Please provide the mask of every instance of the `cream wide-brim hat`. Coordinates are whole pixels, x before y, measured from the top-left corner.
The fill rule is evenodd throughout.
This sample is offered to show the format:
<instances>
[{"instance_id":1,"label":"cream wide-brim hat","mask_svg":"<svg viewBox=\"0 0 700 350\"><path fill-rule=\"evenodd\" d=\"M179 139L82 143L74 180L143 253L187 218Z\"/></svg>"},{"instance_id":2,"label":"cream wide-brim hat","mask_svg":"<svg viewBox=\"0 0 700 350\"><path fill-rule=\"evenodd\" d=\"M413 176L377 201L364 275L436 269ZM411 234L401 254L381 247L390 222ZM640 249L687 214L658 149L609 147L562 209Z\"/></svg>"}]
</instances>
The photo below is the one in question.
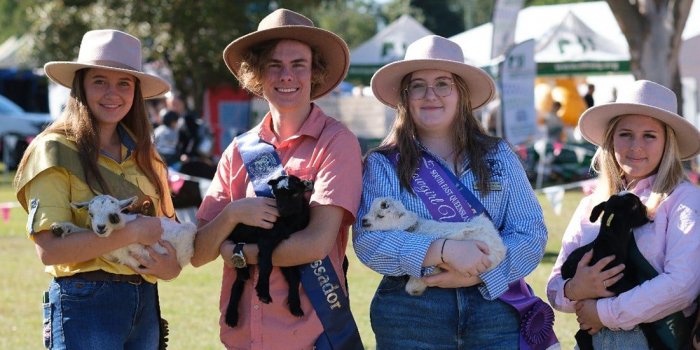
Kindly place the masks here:
<instances>
[{"instance_id":1,"label":"cream wide-brim hat","mask_svg":"<svg viewBox=\"0 0 700 350\"><path fill-rule=\"evenodd\" d=\"M79 55L77 61L53 61L45 64L44 69L47 76L53 81L70 89L76 72L84 68L99 68L131 74L139 80L142 93L144 99L161 97L171 89L169 83L163 79L154 75L144 73L142 69L141 43L139 39L126 33L117 30L107 29L90 31L84 34L80 47Z\"/></svg>"},{"instance_id":2,"label":"cream wide-brim hat","mask_svg":"<svg viewBox=\"0 0 700 350\"><path fill-rule=\"evenodd\" d=\"M591 107L583 113L579 120L578 125L583 137L596 146L601 146L604 142L605 133L611 120L618 116L632 114L645 115L656 119L670 126L674 131L677 140L681 160L687 160L700 153L700 131L689 121L677 114L677 99L673 91L657 83L646 80L637 80L630 85L619 89L617 101Z\"/></svg>"},{"instance_id":3,"label":"cream wide-brim hat","mask_svg":"<svg viewBox=\"0 0 700 350\"><path fill-rule=\"evenodd\" d=\"M229 44L223 51L223 57L227 66L236 78L240 80L238 73L244 57L251 48L266 41L288 39L302 42L313 48L322 58L326 62L328 73L326 79L312 92L311 100L317 99L329 93L344 80L349 68L350 62L349 48L343 39L331 32L314 26L313 22L305 16L286 9L278 9L261 20L256 31L240 37Z\"/></svg>"},{"instance_id":4,"label":"cream wide-brim hat","mask_svg":"<svg viewBox=\"0 0 700 350\"><path fill-rule=\"evenodd\" d=\"M440 36L430 35L417 40L408 46L403 60L391 63L379 69L373 76L371 80L371 88L376 98L381 102L395 109L400 100L400 85L402 80L407 74L417 71L431 69L447 71L460 77L466 82L469 90L469 98L473 111L485 105L494 98L496 89L494 81L486 72L479 68L465 63L463 53L458 44Z\"/></svg>"}]
</instances>

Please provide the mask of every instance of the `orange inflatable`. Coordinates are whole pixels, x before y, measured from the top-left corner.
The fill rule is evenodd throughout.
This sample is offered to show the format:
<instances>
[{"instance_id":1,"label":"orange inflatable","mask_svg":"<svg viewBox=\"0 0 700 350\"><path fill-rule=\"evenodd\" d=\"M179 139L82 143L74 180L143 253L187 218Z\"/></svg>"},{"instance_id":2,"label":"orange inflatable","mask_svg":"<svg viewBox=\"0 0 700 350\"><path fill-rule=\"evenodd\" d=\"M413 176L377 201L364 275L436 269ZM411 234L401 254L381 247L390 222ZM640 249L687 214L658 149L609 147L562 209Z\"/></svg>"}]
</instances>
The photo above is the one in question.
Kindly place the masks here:
<instances>
[{"instance_id":1,"label":"orange inflatable","mask_svg":"<svg viewBox=\"0 0 700 350\"><path fill-rule=\"evenodd\" d=\"M555 86L552 90L552 96L553 100L558 101L562 104L559 114L565 126L575 127L577 124L580 116L585 110L587 108L585 102L577 90L577 81L573 78L565 78L563 79L555 79Z\"/></svg>"}]
</instances>

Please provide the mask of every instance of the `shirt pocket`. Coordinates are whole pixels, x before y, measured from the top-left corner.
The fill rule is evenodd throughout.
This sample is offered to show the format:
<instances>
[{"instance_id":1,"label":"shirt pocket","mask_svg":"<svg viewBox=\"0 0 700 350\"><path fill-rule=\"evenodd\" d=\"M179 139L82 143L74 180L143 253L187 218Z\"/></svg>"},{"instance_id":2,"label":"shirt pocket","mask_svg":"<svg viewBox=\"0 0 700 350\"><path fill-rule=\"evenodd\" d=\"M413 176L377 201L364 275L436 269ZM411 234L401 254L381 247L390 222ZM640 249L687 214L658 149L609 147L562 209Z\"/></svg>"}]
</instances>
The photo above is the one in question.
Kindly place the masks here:
<instances>
[{"instance_id":1,"label":"shirt pocket","mask_svg":"<svg viewBox=\"0 0 700 350\"><path fill-rule=\"evenodd\" d=\"M289 175L293 175L301 179L302 180L306 180L315 181L317 173L317 169L313 167L307 167L303 168L285 168L285 170Z\"/></svg>"}]
</instances>

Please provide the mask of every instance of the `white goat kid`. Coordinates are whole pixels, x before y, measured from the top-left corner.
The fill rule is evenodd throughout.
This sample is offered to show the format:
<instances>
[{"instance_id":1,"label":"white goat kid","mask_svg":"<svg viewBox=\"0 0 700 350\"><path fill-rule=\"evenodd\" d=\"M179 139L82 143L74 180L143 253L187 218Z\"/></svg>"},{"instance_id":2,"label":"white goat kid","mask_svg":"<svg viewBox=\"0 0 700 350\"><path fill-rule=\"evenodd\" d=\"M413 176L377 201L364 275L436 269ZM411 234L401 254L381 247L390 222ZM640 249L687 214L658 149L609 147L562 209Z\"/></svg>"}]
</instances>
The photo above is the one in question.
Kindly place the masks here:
<instances>
[{"instance_id":1,"label":"white goat kid","mask_svg":"<svg viewBox=\"0 0 700 350\"><path fill-rule=\"evenodd\" d=\"M121 201L109 195L99 195L87 202L71 203L72 207L79 209L87 207L91 221L91 229L100 237L107 237L115 230L123 228L127 223L137 218L136 214L121 213L123 209L131 205L138 197L132 197ZM163 233L161 238L171 243L175 249L178 262L181 267L187 266L194 252L193 244L197 228L193 223L180 223L161 216L160 220ZM137 268L140 264L131 254L141 257L148 257L148 252L142 244L135 243L115 250L103 256L111 261ZM51 227L53 233L62 237L72 233L89 230L77 226L70 222L54 223ZM151 246L156 252L163 254L168 251L161 245L157 243Z\"/></svg>"},{"instance_id":2,"label":"white goat kid","mask_svg":"<svg viewBox=\"0 0 700 350\"><path fill-rule=\"evenodd\" d=\"M504 259L507 249L500 236L490 219L483 214L474 217L468 222L444 222L419 218L417 214L407 210L400 201L387 197L380 197L373 201L369 211L362 219L362 227L366 230L378 231L397 230L403 230L414 233L455 240L478 240L483 242L488 246L491 265L487 271L492 270ZM404 289L411 295L415 296L422 295L427 287L422 279L411 276ZM434 273L440 272L440 268L435 268Z\"/></svg>"}]
</instances>

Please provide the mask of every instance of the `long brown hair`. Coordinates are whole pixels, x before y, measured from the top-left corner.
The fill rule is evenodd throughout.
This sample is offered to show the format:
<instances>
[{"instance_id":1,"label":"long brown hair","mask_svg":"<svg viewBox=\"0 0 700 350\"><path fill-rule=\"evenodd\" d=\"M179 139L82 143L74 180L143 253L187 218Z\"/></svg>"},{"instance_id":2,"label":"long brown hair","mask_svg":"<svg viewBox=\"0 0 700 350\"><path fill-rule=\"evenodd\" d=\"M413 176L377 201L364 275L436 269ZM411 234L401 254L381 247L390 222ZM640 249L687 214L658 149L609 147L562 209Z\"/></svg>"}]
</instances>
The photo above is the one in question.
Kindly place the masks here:
<instances>
[{"instance_id":1,"label":"long brown hair","mask_svg":"<svg viewBox=\"0 0 700 350\"><path fill-rule=\"evenodd\" d=\"M487 134L481 125L474 116L469 97L470 95L469 88L464 80L459 76L452 74L453 79L459 95L457 113L456 118L453 119L453 147L456 151L454 167L460 173L464 171L461 167L461 161L466 157L469 161L470 167L475 174L480 192L484 195L488 194L490 190L489 181L491 173L484 156L498 143L500 139ZM370 151L386 153L396 151L401 155L398 163L397 170L401 186L412 192L410 184L411 178L417 168L421 153L416 141L418 137L416 126L408 107L409 102L406 90L413 74L408 74L402 80L400 86L400 100L397 106L396 118L389 134L378 147Z\"/></svg>"},{"instance_id":2,"label":"long brown hair","mask_svg":"<svg viewBox=\"0 0 700 350\"><path fill-rule=\"evenodd\" d=\"M88 69L82 69L77 71L73 79L72 88L65 109L60 117L43 131L40 135L55 133L63 135L76 143L79 158L88 187L95 194L99 191L106 194L112 194L108 184L102 176L98 169L99 145L99 137L100 129L97 120L88 106L83 83ZM167 167L157 154L151 138L152 132L152 127L148 119L139 81L135 78L135 94L132 106L121 122L133 135L136 146L132 153L137 165L151 183L155 185L157 192L161 199L161 211L166 215L170 214L165 211L163 196L169 195L169 190L157 175L153 162L160 162L163 167ZM30 155L34 152L35 145L30 143L18 167L15 181L16 187Z\"/></svg>"}]
</instances>

